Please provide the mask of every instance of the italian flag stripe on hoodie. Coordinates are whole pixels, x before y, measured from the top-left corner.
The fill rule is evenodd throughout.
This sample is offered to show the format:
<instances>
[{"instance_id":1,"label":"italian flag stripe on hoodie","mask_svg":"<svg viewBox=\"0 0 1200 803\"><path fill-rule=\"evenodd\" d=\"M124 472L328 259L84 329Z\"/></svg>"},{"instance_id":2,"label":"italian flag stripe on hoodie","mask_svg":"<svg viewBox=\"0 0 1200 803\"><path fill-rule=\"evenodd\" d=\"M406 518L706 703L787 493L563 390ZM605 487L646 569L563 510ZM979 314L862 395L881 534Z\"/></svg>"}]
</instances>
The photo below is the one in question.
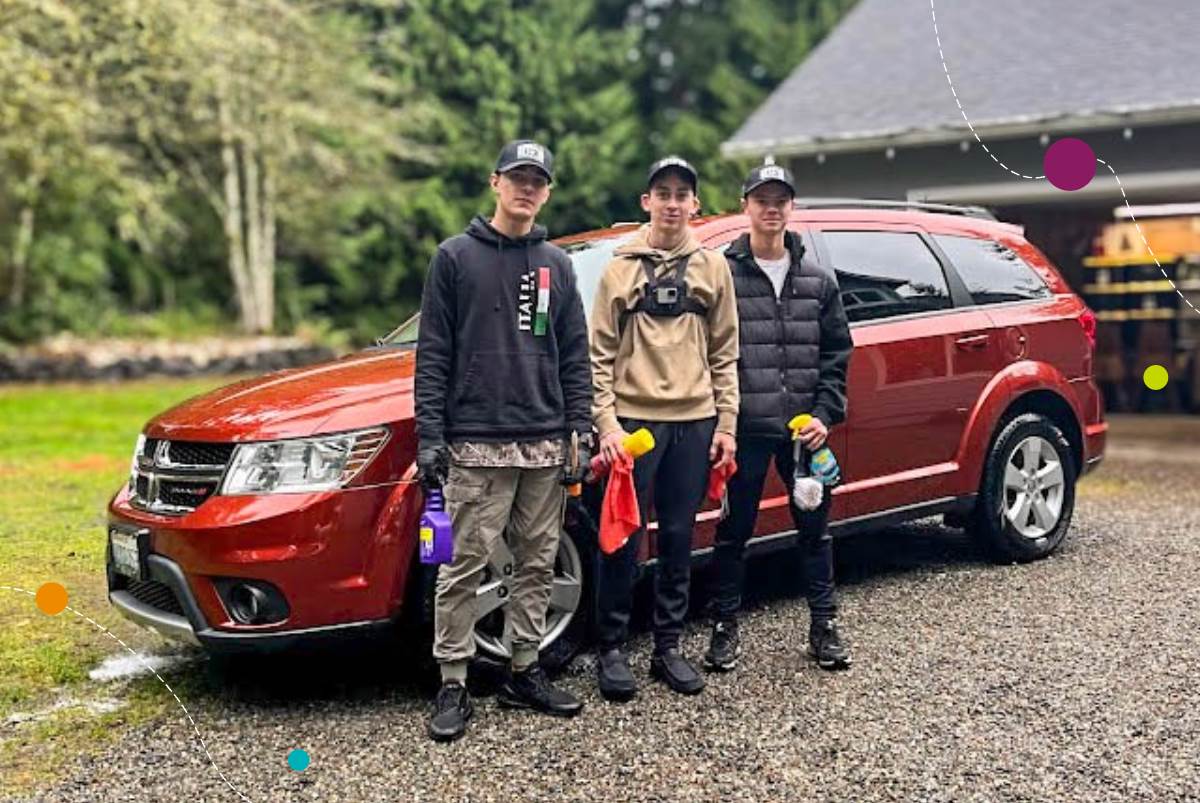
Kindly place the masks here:
<instances>
[{"instance_id":1,"label":"italian flag stripe on hoodie","mask_svg":"<svg viewBox=\"0 0 1200 803\"><path fill-rule=\"evenodd\" d=\"M537 303L534 325L534 336L540 336L546 333L549 309L551 276L549 267L539 267Z\"/></svg>"}]
</instances>

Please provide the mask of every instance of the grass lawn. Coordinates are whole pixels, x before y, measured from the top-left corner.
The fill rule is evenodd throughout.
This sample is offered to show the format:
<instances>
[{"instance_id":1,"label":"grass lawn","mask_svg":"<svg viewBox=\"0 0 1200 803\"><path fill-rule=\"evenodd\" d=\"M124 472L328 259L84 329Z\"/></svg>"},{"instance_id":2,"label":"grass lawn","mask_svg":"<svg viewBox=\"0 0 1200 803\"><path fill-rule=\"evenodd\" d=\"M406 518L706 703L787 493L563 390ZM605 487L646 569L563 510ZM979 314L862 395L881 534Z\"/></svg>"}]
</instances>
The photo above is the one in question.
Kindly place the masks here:
<instances>
[{"instance_id":1,"label":"grass lawn","mask_svg":"<svg viewBox=\"0 0 1200 803\"><path fill-rule=\"evenodd\" d=\"M108 499L127 478L134 442L143 424L154 414L187 398L230 381L228 377L199 379L144 381L115 385L0 386L0 585L34 591L43 583L56 580L68 589L68 605L104 626L135 650L162 648L161 638L122 619L107 603L104 578L105 510ZM53 767L118 732L121 722L140 721L162 709L170 699L155 679L118 688L89 681L87 672L106 656L123 651L115 641L69 610L49 617L38 610L31 595L0 589L0 791L0 795L24 792L48 779Z\"/></svg>"}]
</instances>

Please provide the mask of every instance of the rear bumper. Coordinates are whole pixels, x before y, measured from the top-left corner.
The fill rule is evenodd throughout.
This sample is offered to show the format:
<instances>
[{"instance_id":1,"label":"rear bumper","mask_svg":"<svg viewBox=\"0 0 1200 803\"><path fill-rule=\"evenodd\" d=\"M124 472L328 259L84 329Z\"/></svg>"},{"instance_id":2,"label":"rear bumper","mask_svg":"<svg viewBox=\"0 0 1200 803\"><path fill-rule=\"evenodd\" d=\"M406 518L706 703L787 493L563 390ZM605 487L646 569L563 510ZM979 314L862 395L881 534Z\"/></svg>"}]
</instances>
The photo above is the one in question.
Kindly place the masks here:
<instances>
[{"instance_id":1,"label":"rear bumper","mask_svg":"<svg viewBox=\"0 0 1200 803\"><path fill-rule=\"evenodd\" d=\"M1070 387L1074 397L1072 400L1081 430L1081 465L1079 475L1083 476L1094 470L1102 462L1105 453L1109 424L1104 420L1103 397L1093 377L1090 375L1070 380Z\"/></svg>"},{"instance_id":2,"label":"rear bumper","mask_svg":"<svg viewBox=\"0 0 1200 803\"><path fill-rule=\"evenodd\" d=\"M1087 425L1084 431L1084 453L1085 457L1082 475L1086 475L1097 468L1104 459L1106 446L1108 426L1107 421L1100 421L1096 423Z\"/></svg>"},{"instance_id":3,"label":"rear bumper","mask_svg":"<svg viewBox=\"0 0 1200 803\"><path fill-rule=\"evenodd\" d=\"M262 652L281 651L301 646L319 646L386 630L394 623L389 619L360 621L327 626L282 631L256 632L225 632L209 627L179 565L162 555L148 555L146 568L149 579L166 587L174 596L182 615L155 606L137 598L129 590L114 588L110 570L109 601L126 618L174 640L201 646L214 653Z\"/></svg>"}]
</instances>

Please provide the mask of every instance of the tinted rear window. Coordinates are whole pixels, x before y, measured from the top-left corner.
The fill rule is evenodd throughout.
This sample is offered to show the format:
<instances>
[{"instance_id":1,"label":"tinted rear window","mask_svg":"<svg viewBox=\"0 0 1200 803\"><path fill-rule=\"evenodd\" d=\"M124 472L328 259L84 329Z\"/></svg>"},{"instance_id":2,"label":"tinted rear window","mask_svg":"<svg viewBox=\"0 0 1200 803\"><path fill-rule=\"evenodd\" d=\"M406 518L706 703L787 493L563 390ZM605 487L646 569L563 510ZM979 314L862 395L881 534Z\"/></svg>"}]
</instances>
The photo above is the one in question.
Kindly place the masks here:
<instances>
[{"instance_id":1,"label":"tinted rear window","mask_svg":"<svg viewBox=\"0 0 1200 803\"><path fill-rule=\"evenodd\" d=\"M990 304L1044 298L1053 295L1042 279L1015 251L1000 243L992 240L949 235L935 235L934 239L953 263L976 304Z\"/></svg>"},{"instance_id":2,"label":"tinted rear window","mask_svg":"<svg viewBox=\"0 0 1200 803\"><path fill-rule=\"evenodd\" d=\"M822 235L838 279L842 300L848 318L851 322L879 319L952 307L949 290L940 262L916 233L871 231L824 231Z\"/></svg>"}]
</instances>

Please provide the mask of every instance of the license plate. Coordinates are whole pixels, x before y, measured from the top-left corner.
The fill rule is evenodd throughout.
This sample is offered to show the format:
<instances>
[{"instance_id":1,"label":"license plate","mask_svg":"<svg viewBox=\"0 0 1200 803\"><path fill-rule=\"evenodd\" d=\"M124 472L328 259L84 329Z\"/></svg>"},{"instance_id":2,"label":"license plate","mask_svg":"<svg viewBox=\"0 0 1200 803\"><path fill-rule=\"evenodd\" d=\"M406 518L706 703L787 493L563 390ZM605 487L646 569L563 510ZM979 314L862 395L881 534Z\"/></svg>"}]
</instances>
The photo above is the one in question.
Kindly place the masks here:
<instances>
[{"instance_id":1,"label":"license plate","mask_svg":"<svg viewBox=\"0 0 1200 803\"><path fill-rule=\"evenodd\" d=\"M140 553L140 540L137 533L115 529L110 529L109 533L110 543L110 551L114 571L121 574L134 579L140 579L141 575L142 557Z\"/></svg>"}]
</instances>

